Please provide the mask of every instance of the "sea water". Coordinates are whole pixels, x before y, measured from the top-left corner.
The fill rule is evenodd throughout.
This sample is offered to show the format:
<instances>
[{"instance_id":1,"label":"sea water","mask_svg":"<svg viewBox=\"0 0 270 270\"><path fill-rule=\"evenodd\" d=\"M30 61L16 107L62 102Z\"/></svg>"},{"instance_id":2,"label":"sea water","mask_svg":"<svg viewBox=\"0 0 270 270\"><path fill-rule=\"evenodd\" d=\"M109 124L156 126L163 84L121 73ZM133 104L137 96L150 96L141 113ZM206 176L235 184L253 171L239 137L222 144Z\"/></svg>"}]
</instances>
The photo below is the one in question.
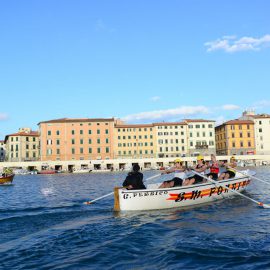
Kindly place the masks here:
<instances>
[{"instance_id":1,"label":"sea water","mask_svg":"<svg viewBox=\"0 0 270 270\"><path fill-rule=\"evenodd\" d=\"M91 205L84 205L83 202L94 199L111 192L114 186L121 185L126 175L126 171L119 173L97 173L83 174L27 175L15 176L13 185L0 187L0 269L145 269L270 269L270 209L259 208L255 203L239 196L190 208L134 212L113 212L113 197L109 196ZM247 188L245 195L262 202L270 203L270 167L257 167L252 169L257 172L256 177L266 180L269 185L255 180ZM143 172L145 179L159 173L156 171Z\"/></svg>"}]
</instances>

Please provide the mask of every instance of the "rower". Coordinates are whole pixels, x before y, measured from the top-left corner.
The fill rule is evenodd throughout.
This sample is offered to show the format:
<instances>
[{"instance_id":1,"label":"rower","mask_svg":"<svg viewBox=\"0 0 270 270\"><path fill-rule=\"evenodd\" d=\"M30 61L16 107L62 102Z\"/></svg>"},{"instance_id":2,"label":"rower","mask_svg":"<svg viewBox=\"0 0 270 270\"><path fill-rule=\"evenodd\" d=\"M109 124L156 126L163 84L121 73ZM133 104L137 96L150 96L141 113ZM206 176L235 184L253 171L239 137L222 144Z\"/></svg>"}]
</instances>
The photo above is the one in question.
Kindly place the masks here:
<instances>
[{"instance_id":1,"label":"rower","mask_svg":"<svg viewBox=\"0 0 270 270\"><path fill-rule=\"evenodd\" d=\"M174 162L174 166L163 172L161 173L163 174L167 174L174 173L174 178L170 180L166 181L165 181L158 187L161 188L169 188L178 186L182 186L183 183L182 174L186 169L183 165L183 161L182 163L181 159L175 159Z\"/></svg>"}]
</instances>

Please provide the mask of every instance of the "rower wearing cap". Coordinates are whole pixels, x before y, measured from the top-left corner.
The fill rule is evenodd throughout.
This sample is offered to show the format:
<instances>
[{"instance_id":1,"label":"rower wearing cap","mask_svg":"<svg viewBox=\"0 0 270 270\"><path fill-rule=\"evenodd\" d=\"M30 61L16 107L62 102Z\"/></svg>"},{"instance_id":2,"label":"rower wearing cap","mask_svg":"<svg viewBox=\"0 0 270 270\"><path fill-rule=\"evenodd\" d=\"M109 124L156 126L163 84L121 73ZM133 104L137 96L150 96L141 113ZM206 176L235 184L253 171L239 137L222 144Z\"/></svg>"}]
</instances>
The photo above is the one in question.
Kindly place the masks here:
<instances>
[{"instance_id":1,"label":"rower wearing cap","mask_svg":"<svg viewBox=\"0 0 270 270\"><path fill-rule=\"evenodd\" d=\"M197 164L193 171L195 171L199 173L204 174L207 168L207 166L204 161L204 157L200 155L198 156L197 157ZM185 180L183 185L187 185L198 184L204 182L204 178L201 176L197 174L194 175L186 179Z\"/></svg>"},{"instance_id":2,"label":"rower wearing cap","mask_svg":"<svg viewBox=\"0 0 270 270\"><path fill-rule=\"evenodd\" d=\"M232 169L236 167L237 167L237 162L235 157L233 155L230 159L230 163L225 165L227 168L227 170L220 175L218 179L219 180L234 178L236 173L236 170Z\"/></svg>"},{"instance_id":3,"label":"rower wearing cap","mask_svg":"<svg viewBox=\"0 0 270 270\"><path fill-rule=\"evenodd\" d=\"M165 181L158 187L161 188L169 188L177 186L182 186L183 180L181 177L181 173L185 171L185 167L184 167L182 162L181 159L175 159L174 162L174 166L163 172L161 173L163 174L167 174L174 173L174 178L170 180L166 181Z\"/></svg>"}]
</instances>

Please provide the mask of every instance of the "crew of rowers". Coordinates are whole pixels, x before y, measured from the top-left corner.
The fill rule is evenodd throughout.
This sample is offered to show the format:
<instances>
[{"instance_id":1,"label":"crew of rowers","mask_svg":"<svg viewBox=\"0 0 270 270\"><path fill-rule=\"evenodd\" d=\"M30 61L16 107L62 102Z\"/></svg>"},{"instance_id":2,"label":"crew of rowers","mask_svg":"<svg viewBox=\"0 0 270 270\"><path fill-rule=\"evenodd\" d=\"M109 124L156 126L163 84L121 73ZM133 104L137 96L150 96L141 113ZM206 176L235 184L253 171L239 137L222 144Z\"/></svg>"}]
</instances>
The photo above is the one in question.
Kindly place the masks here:
<instances>
[{"instance_id":1,"label":"crew of rowers","mask_svg":"<svg viewBox=\"0 0 270 270\"><path fill-rule=\"evenodd\" d=\"M158 188L170 188L180 186L185 186L207 182L206 177L210 179L218 181L219 180L227 179L235 177L236 171L232 168L234 168L238 165L234 156L231 157L229 163L224 163L224 162L220 165L216 158L215 154L211 154L211 162L205 162L202 155L197 156L197 166L190 168L186 168L183 163L179 158L174 161L174 166L161 173L166 174L174 173L174 178L170 180L163 182ZM128 189L144 189L146 188L143 183L143 175L139 172L140 168L137 164L135 164L132 171L128 175L122 185ZM184 172L195 172L192 176L183 179L182 176ZM219 175L219 166L225 167L227 170ZM207 170L210 170L210 172L206 173Z\"/></svg>"},{"instance_id":2,"label":"crew of rowers","mask_svg":"<svg viewBox=\"0 0 270 270\"><path fill-rule=\"evenodd\" d=\"M194 184L199 184L207 181L206 177L216 181L235 177L236 172L233 168L237 167L237 163L235 158L233 155L230 159L230 162L225 164L224 161L221 166L226 167L226 171L219 175L219 168L220 166L214 154L211 154L211 162L205 162L202 155L197 156L197 165L193 168L188 168L184 167L182 162L180 159L176 159L172 168L166 170L161 174L175 173L175 177L171 180L165 181L158 187L161 188L169 188L179 186L186 186ZM187 171L193 171L194 173L193 175L185 179L182 179L179 174ZM204 173L208 170L211 171L208 173Z\"/></svg>"}]
</instances>

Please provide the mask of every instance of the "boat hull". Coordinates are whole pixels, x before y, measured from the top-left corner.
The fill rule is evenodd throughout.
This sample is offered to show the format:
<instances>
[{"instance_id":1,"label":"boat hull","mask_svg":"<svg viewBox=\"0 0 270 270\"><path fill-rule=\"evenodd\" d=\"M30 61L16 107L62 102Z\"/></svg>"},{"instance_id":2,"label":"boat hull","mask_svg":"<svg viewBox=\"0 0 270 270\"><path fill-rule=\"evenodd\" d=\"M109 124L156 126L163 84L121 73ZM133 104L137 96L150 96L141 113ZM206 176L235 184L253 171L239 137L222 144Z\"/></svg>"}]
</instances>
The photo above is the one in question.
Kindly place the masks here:
<instances>
[{"instance_id":1,"label":"boat hull","mask_svg":"<svg viewBox=\"0 0 270 270\"><path fill-rule=\"evenodd\" d=\"M250 177L245 176L235 178L226 180L218 181L215 183L206 183L188 186L184 186L164 189L155 189L133 190L127 190L120 187L115 194L115 202L114 211L129 211L152 210L161 209L178 208L201 204L225 198L230 196L235 195L230 189L240 192L244 190L250 183Z\"/></svg>"},{"instance_id":2,"label":"boat hull","mask_svg":"<svg viewBox=\"0 0 270 270\"><path fill-rule=\"evenodd\" d=\"M13 173L12 175L2 176L0 178L0 185L7 184L13 183L12 182L15 175Z\"/></svg>"}]
</instances>

